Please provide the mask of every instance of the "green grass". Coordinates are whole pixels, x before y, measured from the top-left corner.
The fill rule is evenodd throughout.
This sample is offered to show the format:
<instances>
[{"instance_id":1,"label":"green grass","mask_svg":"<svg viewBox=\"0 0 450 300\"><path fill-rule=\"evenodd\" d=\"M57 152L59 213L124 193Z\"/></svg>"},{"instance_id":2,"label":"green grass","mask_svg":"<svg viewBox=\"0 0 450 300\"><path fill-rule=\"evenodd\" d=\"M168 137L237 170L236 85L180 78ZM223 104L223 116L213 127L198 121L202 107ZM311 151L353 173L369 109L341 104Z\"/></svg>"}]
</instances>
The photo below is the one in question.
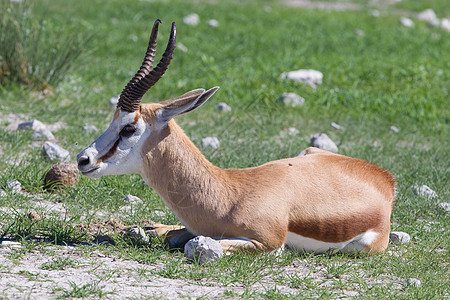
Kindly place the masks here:
<instances>
[{"instance_id":1,"label":"green grass","mask_svg":"<svg viewBox=\"0 0 450 300\"><path fill-rule=\"evenodd\" d=\"M341 153L370 161L390 170L398 180L398 194L392 216L392 230L409 232L413 240L409 245L389 246L390 253L354 258L343 256L302 256L285 252L280 259L269 255L254 256L238 254L227 257L213 265L187 264L179 252L170 252L155 238L150 245L133 245L116 235L117 245L108 247L101 245L83 249L87 255L98 249L102 252L156 266L151 272L138 271L141 277L154 276L188 279L200 285L208 283L225 287L227 297L306 298L334 298L342 296L343 291L356 291L362 297L439 298L448 297L449 215L438 208L438 204L449 200L449 81L450 41L448 33L420 22L413 29L402 27L398 21L400 16L388 13L376 18L367 11L337 12L289 8L275 2L265 1L263 6L254 1L221 1L216 3L189 1L40 1L33 11L61 30L94 36L87 50L90 54L55 87L55 94L44 96L15 84L0 87L0 118L10 113L24 114L23 120L37 119L49 124L61 121L67 126L54 133L59 144L70 151L72 159L107 127L114 111L108 105L109 98L119 94L141 62L153 21L158 17L164 21L160 27L158 56L167 41L171 20L178 23L178 42L187 46L188 52L177 51L166 76L145 96L143 101L160 101L199 87L222 86L217 94L202 108L177 120L210 160L221 167L250 167L272 160L297 155L308 146L311 134L324 131L337 143ZM11 180L19 180L30 196L11 194L0 198L0 206L9 210L0 212L0 235L38 243L66 244L92 241L92 237L77 230L77 224L101 221L113 217L128 225L147 219L170 224L178 224L178 220L165 206L157 194L143 184L138 175L105 177L95 181L82 177L76 187L52 194L44 190L43 178L53 163L43 157L39 146L31 143L31 131L1 131L0 138L0 190ZM324 82L317 89L281 80L280 73L304 68L324 72ZM73 285L57 292L64 297L101 296L103 292L94 284ZM405 1L395 7L417 11L430 6L441 16L449 16L443 1ZM307 99L304 107L292 109L281 107L276 99L284 92L295 92ZM434 199L427 199L413 194L408 187L414 184L427 184L440 196ZM201 139L206 136L218 136L222 146L216 150L201 148ZM145 200L132 210L124 210L123 199L129 193ZM196 28L182 24L182 17L193 12L199 13L201 22ZM304 276L289 265L296 259L307 263L312 275ZM62 217L41 205L45 201L58 204L66 210ZM321 267L330 276L325 285L311 277ZM71 267L71 261L56 260L43 267L53 269ZM423 287L398 287L407 278L419 278ZM213 109L219 102L227 102L233 111L222 115ZM83 132L82 127L87 124L96 126L100 132L95 134ZM220 22L219 28L209 27L205 22L212 17ZM31 210L45 217L39 221L26 217ZM296 127L300 132L293 136L285 134L284 128ZM15 251L9 255L18 262L26 253ZM345 128L334 132L330 126L332 120ZM392 124L401 129L397 134L388 129ZM67 27L63 21L70 18L72 25ZM155 215L155 210L162 210L166 215ZM273 9L269 12L263 7L268 5ZM265 288L255 290L257 283Z\"/></svg>"}]
</instances>

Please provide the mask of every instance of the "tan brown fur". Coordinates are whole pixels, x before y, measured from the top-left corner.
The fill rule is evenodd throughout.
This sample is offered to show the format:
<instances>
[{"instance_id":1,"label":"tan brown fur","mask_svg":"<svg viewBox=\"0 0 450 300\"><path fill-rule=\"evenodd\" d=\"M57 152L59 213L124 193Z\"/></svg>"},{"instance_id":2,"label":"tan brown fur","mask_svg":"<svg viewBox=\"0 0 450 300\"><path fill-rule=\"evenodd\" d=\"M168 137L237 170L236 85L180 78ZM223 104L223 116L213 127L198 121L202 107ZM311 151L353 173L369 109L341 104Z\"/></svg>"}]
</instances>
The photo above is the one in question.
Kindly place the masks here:
<instances>
[{"instance_id":1,"label":"tan brown fur","mask_svg":"<svg viewBox=\"0 0 450 300\"><path fill-rule=\"evenodd\" d=\"M366 252L377 252L386 249L389 231L390 215L394 199L395 180L388 171L367 162L314 148L308 148L303 156L273 161L258 167L243 169L221 169L211 164L172 119L164 129L152 133L141 151L144 158L144 165L142 176L149 186L159 193L168 206L186 226L190 233L218 238L245 237L251 240L254 248L274 249L283 245L288 231L320 241L334 243L346 241L370 229L380 234L373 244L367 247ZM156 124L156 111L161 108L162 104L142 104L140 110L143 120L150 124Z\"/></svg>"}]
</instances>

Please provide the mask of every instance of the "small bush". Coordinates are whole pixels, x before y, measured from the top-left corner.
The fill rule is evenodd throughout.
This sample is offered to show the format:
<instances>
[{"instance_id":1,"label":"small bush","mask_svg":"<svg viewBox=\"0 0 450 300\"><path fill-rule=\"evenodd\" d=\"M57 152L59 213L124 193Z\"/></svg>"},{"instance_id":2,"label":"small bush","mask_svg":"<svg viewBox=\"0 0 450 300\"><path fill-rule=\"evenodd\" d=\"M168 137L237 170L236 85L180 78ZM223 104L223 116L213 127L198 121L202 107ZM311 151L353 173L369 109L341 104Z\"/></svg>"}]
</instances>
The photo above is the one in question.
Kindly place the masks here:
<instances>
[{"instance_id":1,"label":"small bush","mask_svg":"<svg viewBox=\"0 0 450 300\"><path fill-rule=\"evenodd\" d=\"M63 79L65 74L69 71L89 40L73 30L57 30L50 27L44 19L37 19L32 13L31 6L28 1L20 1L0 0L0 83L3 85L9 82L24 84L37 89L45 89L56 85Z\"/></svg>"}]
</instances>

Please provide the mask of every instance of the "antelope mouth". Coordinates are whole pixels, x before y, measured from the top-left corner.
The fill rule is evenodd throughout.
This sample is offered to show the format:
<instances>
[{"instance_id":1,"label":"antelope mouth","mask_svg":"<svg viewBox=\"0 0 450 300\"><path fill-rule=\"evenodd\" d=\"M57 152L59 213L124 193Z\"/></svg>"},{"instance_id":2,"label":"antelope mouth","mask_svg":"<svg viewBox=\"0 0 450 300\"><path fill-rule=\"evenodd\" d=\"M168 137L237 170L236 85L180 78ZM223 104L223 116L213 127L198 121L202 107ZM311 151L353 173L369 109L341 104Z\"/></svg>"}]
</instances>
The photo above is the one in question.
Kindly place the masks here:
<instances>
[{"instance_id":1,"label":"antelope mouth","mask_svg":"<svg viewBox=\"0 0 450 300\"><path fill-rule=\"evenodd\" d=\"M81 171L82 175L85 176L89 177L89 175L90 175L94 172L98 170L101 167L99 166L96 167L87 171Z\"/></svg>"}]
</instances>

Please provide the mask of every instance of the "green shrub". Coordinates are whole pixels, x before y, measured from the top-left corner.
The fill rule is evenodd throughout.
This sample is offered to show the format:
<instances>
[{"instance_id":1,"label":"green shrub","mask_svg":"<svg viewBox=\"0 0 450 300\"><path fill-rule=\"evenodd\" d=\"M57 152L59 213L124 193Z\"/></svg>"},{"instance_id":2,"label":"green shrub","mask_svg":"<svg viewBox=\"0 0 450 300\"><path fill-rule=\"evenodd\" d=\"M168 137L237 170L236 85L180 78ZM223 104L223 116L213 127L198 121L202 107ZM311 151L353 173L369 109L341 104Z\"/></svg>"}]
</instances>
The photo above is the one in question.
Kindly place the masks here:
<instances>
[{"instance_id":1,"label":"green shrub","mask_svg":"<svg viewBox=\"0 0 450 300\"><path fill-rule=\"evenodd\" d=\"M89 40L73 30L68 30L62 26L51 26L48 21L42 18L37 18L32 12L31 6L28 1L20 1L0 0L0 84L4 85L9 82L21 83L37 89L46 89L56 85L63 79L65 74L69 71L75 61L80 55Z\"/></svg>"}]
</instances>

